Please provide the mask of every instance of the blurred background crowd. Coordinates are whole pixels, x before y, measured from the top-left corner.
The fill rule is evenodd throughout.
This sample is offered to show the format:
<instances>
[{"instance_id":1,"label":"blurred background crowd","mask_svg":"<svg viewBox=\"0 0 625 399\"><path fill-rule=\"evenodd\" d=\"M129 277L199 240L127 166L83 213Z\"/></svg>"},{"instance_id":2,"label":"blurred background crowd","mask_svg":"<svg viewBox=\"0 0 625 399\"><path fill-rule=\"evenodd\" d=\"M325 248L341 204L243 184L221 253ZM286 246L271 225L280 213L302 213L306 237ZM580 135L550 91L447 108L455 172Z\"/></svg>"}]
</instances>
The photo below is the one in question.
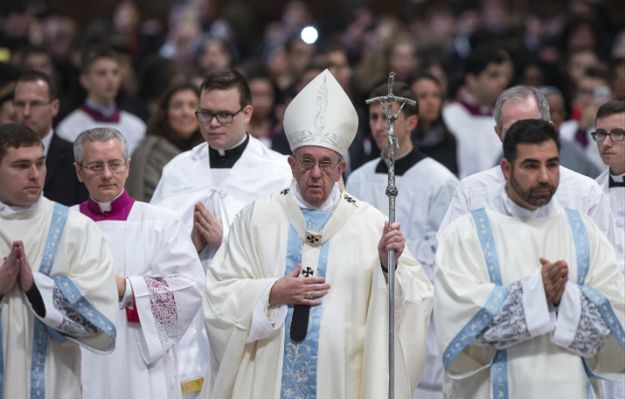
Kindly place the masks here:
<instances>
[{"instance_id":1,"label":"blurred background crowd","mask_svg":"<svg viewBox=\"0 0 625 399\"><path fill-rule=\"evenodd\" d=\"M233 65L247 77L251 89L254 113L247 131L282 153L289 150L280 123L287 103L307 82L327 67L350 95L361 115L360 132L349 153L351 170L378 155L369 133L364 101L375 86L386 80L390 70L396 72L396 79L410 84L420 102L419 124L413 133L414 144L458 174L454 136L450 134L441 115L444 105L468 97L483 113L490 113L498 95L510 85L525 84L540 87L549 100L554 124L561 129L562 137L579 146L597 168L583 173L596 176L603 168L595 151L584 151L590 145L584 132L592 126L597 107L609 99L625 99L625 6L621 1L593 0L549 1L505 1L501 0L447 1L287 1L165 0L83 1L69 0L47 1L1 0L0 11L0 124L15 120L13 93L15 80L23 71L33 69L46 73L57 83L60 105L55 124L81 105L87 93L80 69L83 57L97 47L115 50L119 69L102 83L103 89L113 93L118 107L141 118L147 125L146 136L161 136L182 151L202 141L193 113L197 106L199 85L206 73ZM505 73L487 75L478 65L488 65L491 52L476 52L485 46L505 50L510 61Z\"/></svg>"}]
</instances>

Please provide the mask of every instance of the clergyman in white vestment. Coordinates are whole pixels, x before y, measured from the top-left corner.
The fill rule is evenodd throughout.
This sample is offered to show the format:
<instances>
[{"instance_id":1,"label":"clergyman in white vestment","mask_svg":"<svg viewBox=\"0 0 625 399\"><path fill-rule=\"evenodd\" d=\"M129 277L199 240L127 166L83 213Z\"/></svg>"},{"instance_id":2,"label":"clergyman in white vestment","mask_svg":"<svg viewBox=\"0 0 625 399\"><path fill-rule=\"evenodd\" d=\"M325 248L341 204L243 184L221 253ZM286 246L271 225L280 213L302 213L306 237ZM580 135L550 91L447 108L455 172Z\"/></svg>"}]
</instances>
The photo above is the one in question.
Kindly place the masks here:
<instances>
[{"instance_id":1,"label":"clergyman in white vestment","mask_svg":"<svg viewBox=\"0 0 625 399\"><path fill-rule=\"evenodd\" d=\"M577 210L591 217L612 243L615 243L614 223L612 217L609 200L596 182L589 178L564 167L560 166L560 179L554 198L561 206ZM472 175L462 179L439 228L439 234L455 219L476 209L485 208L503 212L502 204L498 194L506 181L499 165L492 168ZM528 86L514 86L503 92L497 100L495 108L495 131L503 142L507 131L512 124L521 119L540 119L550 121L549 105L544 95L534 87Z\"/></svg>"},{"instance_id":2,"label":"clergyman in white vestment","mask_svg":"<svg viewBox=\"0 0 625 399\"><path fill-rule=\"evenodd\" d=\"M440 236L436 265L435 317L446 374L444 392L447 398L572 398L605 398L599 378L622 379L625 372L625 279L617 266L613 247L591 219L577 210L565 209L552 199L558 183L558 134L550 123L540 120L520 120L511 127L505 138L502 166L507 182L499 195L504 212L480 209L457 219Z\"/></svg>"},{"instance_id":3,"label":"clergyman in white vestment","mask_svg":"<svg viewBox=\"0 0 625 399\"><path fill-rule=\"evenodd\" d=\"M253 111L249 86L243 76L232 68L209 74L202 83L199 108L196 113L202 135L206 142L177 156L166 165L151 202L172 211L181 218L193 240L205 270L224 239L235 216L244 206L256 199L289 187L292 179L286 157L269 149L245 131ZM201 312L198 312L194 321L178 346L179 369L186 399L197 397L209 373L210 350Z\"/></svg>"},{"instance_id":4,"label":"clergyman in white vestment","mask_svg":"<svg viewBox=\"0 0 625 399\"><path fill-rule=\"evenodd\" d=\"M344 155L356 132L357 118L354 106L329 71L325 70L308 84L288 106L284 121L285 131L294 155L288 158L295 181L290 188L256 201L244 208L235 219L228 237L217 253L207 273L204 313L213 355L213 391L203 393L205 398L219 399L286 398L382 398L388 393L388 313L386 273L388 251L394 251L399 261L396 277L395 397L410 397L423 370L432 291L431 284L419 264L404 250L405 241L397 223L389 225L380 211L340 190L338 182L345 167Z\"/></svg>"},{"instance_id":5,"label":"clergyman in white vestment","mask_svg":"<svg viewBox=\"0 0 625 399\"><path fill-rule=\"evenodd\" d=\"M50 201L41 195L45 178L45 156L41 141L33 131L23 125L7 124L0 127L0 256L3 260L0 270L0 396L13 399L80 398L82 394L80 377L81 355L79 344L93 351L103 353L113 351L115 344L115 327L113 323L116 309L116 291L111 265L111 256L103 236L92 221L60 204Z\"/></svg>"},{"instance_id":6,"label":"clergyman in white vestment","mask_svg":"<svg viewBox=\"0 0 625 399\"><path fill-rule=\"evenodd\" d=\"M394 123L394 131L398 141L397 159L394 166L396 184L398 191L396 203L396 219L402 226L410 252L423 267L431 281L433 280L433 269L436 250L436 232L454 194L458 180L446 167L431 158L425 156L412 145L411 134L418 122L418 103L415 108L405 104L398 113L401 104L395 103L392 111L398 116ZM372 205L388 216L389 205L386 190L388 183L388 168L385 158L381 157L367 163L350 174L346 187L348 192L358 198ZM430 323L428 335L426 366L413 397L420 399L429 399L442 398L443 367L438 349L434 324ZM387 123L385 117L386 103L377 103L369 106L369 123L373 137L382 154L386 153L388 140ZM407 84L396 82L393 88L393 93L398 96L411 99L416 101L416 96ZM371 93L370 98L386 95L389 86L383 83Z\"/></svg>"},{"instance_id":7,"label":"clergyman in white vestment","mask_svg":"<svg viewBox=\"0 0 625 399\"><path fill-rule=\"evenodd\" d=\"M612 213L614 218L617 260L621 269L625 273L625 190L625 101L614 100L601 105L596 114L595 129L590 136L596 141L598 152L607 168L596 180L603 190L609 196ZM625 399L625 381L622 380L618 383L606 382L604 386L606 390L606 397L613 399Z\"/></svg>"},{"instance_id":8,"label":"clergyman in white vestment","mask_svg":"<svg viewBox=\"0 0 625 399\"><path fill-rule=\"evenodd\" d=\"M124 189L131 161L128 156L126 139L118 130L110 128L95 128L81 133L74 143L76 172L89 191L90 198L75 208L96 222L110 246L113 257L113 268L118 285L119 308L116 319L117 343L115 350L106 356L99 356L83 351L83 399L116 398L176 399L182 396L175 346L189 326L201 304L201 288L204 274L196 251L183 225L171 212L143 202L135 201Z\"/></svg>"}]
</instances>

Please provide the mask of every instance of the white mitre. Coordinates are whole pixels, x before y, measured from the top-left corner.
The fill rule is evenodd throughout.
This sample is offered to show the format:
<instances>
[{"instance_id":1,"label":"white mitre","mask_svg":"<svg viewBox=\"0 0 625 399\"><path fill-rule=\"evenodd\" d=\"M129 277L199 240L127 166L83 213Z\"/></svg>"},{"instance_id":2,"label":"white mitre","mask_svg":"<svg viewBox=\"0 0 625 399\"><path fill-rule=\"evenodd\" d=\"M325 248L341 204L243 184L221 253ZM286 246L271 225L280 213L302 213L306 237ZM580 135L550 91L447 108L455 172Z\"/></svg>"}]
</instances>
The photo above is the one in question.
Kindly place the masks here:
<instances>
[{"instance_id":1,"label":"white mitre","mask_svg":"<svg viewBox=\"0 0 625 399\"><path fill-rule=\"evenodd\" d=\"M346 155L349 147L356 134L358 125L358 119L356 111L350 99L331 73L326 69L305 86L289 104L284 115L284 128L292 152L302 146L318 146L331 149L342 155Z\"/></svg>"}]
</instances>

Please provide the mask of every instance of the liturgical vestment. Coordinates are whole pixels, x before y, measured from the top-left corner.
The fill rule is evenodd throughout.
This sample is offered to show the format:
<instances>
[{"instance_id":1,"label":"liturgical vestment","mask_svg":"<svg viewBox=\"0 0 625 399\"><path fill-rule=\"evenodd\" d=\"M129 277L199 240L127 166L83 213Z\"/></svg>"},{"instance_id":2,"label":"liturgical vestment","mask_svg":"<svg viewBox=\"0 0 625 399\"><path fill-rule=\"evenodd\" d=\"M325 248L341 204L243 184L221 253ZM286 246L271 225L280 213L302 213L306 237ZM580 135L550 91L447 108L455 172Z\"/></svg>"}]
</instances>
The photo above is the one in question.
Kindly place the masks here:
<instances>
[{"instance_id":1,"label":"liturgical vestment","mask_svg":"<svg viewBox=\"0 0 625 399\"><path fill-rule=\"evenodd\" d=\"M213 393L204 392L204 398L219 399L231 398L242 399L315 398L378 399L386 396L388 388L388 323L387 284L379 262L377 248L385 218L373 207L352 197L335 186L336 206L328 211L301 209L292 192L298 188L293 184L291 189L260 199L243 209L235 219L229 237L217 253L207 273L206 295L203 308L213 356ZM432 287L421 267L405 250L399 261L396 276L396 321L395 387L396 397L411 397L424 365L426 339L431 306ZM324 276L331 289L321 300L321 305L310 308L309 323L305 339L299 343L292 340L289 333L294 308L286 306L268 307L270 288L279 278L292 271L299 264L303 266L302 276Z\"/></svg>"}]
</instances>

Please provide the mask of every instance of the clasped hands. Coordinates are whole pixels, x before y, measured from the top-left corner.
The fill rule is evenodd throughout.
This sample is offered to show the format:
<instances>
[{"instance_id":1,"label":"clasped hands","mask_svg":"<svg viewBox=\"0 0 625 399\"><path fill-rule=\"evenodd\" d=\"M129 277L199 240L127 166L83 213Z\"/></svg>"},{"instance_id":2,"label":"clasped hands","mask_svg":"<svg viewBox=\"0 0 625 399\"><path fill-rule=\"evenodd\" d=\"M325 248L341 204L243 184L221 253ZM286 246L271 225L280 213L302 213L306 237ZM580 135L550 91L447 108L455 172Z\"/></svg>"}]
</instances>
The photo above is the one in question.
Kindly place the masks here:
<instances>
[{"instance_id":1,"label":"clasped hands","mask_svg":"<svg viewBox=\"0 0 625 399\"><path fill-rule=\"evenodd\" d=\"M540 259L541 267L541 274L545 293L547 301L555 306L558 306L560 302L566 286L566 282L568 281L568 265L563 259L552 263L546 259L541 257Z\"/></svg>"},{"instance_id":2,"label":"clasped hands","mask_svg":"<svg viewBox=\"0 0 625 399\"><path fill-rule=\"evenodd\" d=\"M223 230L221 222L201 203L199 202L195 204L193 219L192 241L199 254L207 245L213 248L221 246Z\"/></svg>"},{"instance_id":3,"label":"clasped hands","mask_svg":"<svg viewBox=\"0 0 625 399\"><path fill-rule=\"evenodd\" d=\"M23 241L14 241L9 255L3 258L2 266L0 266L0 297L6 294L17 284L22 292L27 292L32 288L34 281L31 267L25 255Z\"/></svg>"},{"instance_id":4,"label":"clasped hands","mask_svg":"<svg viewBox=\"0 0 625 399\"><path fill-rule=\"evenodd\" d=\"M314 277L300 278L299 275L302 269L302 265L298 265L294 270L276 281L271 289L269 297L269 306L288 304L316 306L321 304L320 298L327 294L331 286L325 282L325 277ZM401 232L399 223L390 224L385 222L382 235L377 247L380 262L384 267L388 267L387 262L387 251L394 251L397 259L400 257L405 247L405 240Z\"/></svg>"}]
</instances>

